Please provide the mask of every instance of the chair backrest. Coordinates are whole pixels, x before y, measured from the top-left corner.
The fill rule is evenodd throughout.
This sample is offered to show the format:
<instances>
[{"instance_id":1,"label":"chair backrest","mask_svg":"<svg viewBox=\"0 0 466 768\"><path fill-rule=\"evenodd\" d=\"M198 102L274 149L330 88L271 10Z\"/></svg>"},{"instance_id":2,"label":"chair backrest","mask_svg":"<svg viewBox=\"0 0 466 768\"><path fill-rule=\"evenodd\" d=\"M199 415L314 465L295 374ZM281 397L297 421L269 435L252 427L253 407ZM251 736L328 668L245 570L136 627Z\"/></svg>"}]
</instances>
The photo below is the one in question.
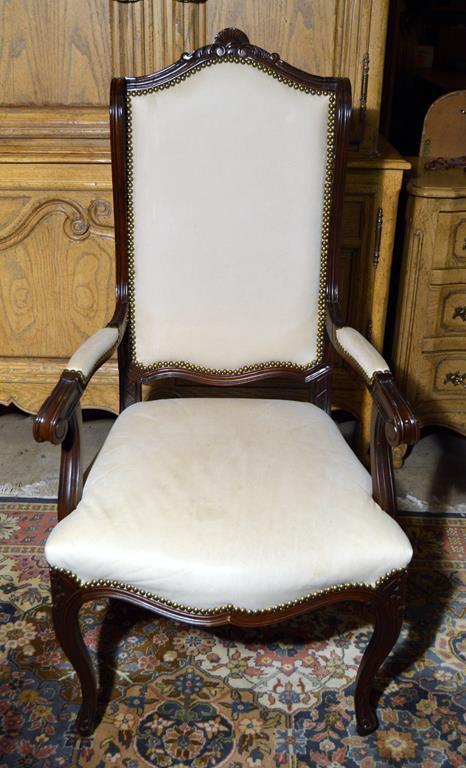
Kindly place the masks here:
<instances>
[{"instance_id":1,"label":"chair backrest","mask_svg":"<svg viewBox=\"0 0 466 768\"><path fill-rule=\"evenodd\" d=\"M111 112L118 260L128 260L131 364L136 371L189 371L226 377L249 371L291 370L307 372L323 360L326 302L335 292L335 258L339 237L350 93L347 79L313 77L282 62L279 57L249 44L246 36L237 30L223 30L212 45L184 55L177 64L149 76L119 79L113 82ZM126 278L126 269L120 264L120 282Z\"/></svg>"}]
</instances>

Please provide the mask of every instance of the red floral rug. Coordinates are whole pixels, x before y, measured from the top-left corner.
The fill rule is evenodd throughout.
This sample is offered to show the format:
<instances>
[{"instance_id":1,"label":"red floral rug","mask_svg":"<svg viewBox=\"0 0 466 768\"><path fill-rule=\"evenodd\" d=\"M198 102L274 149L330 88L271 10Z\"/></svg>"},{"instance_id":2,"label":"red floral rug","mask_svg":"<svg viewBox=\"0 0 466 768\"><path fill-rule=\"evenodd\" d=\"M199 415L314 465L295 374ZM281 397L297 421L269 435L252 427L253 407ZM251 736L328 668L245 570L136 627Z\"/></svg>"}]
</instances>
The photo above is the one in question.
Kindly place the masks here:
<instances>
[{"instance_id":1,"label":"red floral rug","mask_svg":"<svg viewBox=\"0 0 466 768\"><path fill-rule=\"evenodd\" d=\"M48 575L42 552L44 541L55 520L55 506L49 502L0 501L0 655L2 678L0 685L0 768L72 767L145 766L208 768L256 768L320 766L354 768L395 765L404 768L459 768L466 764L464 713L464 612L465 521L453 516L412 516L400 518L417 551L409 579L408 610L402 636L378 679L380 730L364 739L356 735L352 695L356 669L371 632L370 616L351 603L259 631L230 629L200 630L144 614L122 604L99 603L85 608L81 616L87 641L102 669L103 693L111 700L92 739L76 739L73 728L80 696L75 676L56 643L51 623Z\"/></svg>"}]
</instances>

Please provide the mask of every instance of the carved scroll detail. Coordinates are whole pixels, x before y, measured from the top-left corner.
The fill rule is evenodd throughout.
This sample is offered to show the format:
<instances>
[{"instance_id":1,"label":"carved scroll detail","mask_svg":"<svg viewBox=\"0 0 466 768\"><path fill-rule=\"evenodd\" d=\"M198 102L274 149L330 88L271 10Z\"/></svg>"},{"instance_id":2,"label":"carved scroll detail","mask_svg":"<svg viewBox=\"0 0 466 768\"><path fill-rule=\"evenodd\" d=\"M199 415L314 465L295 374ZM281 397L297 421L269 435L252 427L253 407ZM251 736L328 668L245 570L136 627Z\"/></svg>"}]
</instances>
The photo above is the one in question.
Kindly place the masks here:
<instances>
[{"instance_id":1,"label":"carved scroll detail","mask_svg":"<svg viewBox=\"0 0 466 768\"><path fill-rule=\"evenodd\" d=\"M108 223L108 219L111 215L112 211L112 206L107 200L101 199L96 199L90 203L87 210L89 222L97 227L112 228L112 225Z\"/></svg>"},{"instance_id":2,"label":"carved scroll detail","mask_svg":"<svg viewBox=\"0 0 466 768\"><path fill-rule=\"evenodd\" d=\"M111 214L111 204L105 200L99 199L92 201L86 209L75 201L56 198L41 202L25 215L16 220L9 226L7 231L0 239L0 250L5 250L21 242L28 237L36 226L45 219L53 215L60 214L65 217L63 231L68 238L74 240L83 240L94 234L100 237L109 238L114 238L113 225L108 220Z\"/></svg>"},{"instance_id":3,"label":"carved scroll detail","mask_svg":"<svg viewBox=\"0 0 466 768\"><path fill-rule=\"evenodd\" d=\"M250 44L249 40L245 33L234 28L223 29L216 37L213 43L198 49L192 52L184 52L181 58L186 61L194 61L198 59L202 59L207 56L216 56L220 58L232 52L236 57L242 58L250 56L272 63L277 63L281 61L280 57L278 53L271 53L257 46Z\"/></svg>"}]
</instances>

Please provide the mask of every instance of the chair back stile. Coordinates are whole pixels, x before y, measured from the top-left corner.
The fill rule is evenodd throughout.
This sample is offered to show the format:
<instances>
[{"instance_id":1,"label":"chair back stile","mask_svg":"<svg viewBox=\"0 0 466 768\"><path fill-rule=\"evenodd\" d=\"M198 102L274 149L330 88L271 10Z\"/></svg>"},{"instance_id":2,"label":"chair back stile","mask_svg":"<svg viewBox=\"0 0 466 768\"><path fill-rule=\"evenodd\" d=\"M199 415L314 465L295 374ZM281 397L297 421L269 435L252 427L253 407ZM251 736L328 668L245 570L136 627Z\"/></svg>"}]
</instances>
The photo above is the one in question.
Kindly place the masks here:
<instances>
[{"instance_id":1,"label":"chair back stile","mask_svg":"<svg viewBox=\"0 0 466 768\"><path fill-rule=\"evenodd\" d=\"M293 68L278 57L250 44L243 32L224 30L213 44L183 56L178 63L151 75L113 79L110 107L117 264L117 298L122 310L129 304L129 325L119 352L121 408L141 399L141 386L167 378L217 386L248 384L271 378L314 385L317 393L326 389L330 364L325 328L326 311L337 316L337 262L351 100L349 80L317 77Z\"/></svg>"}]
</instances>

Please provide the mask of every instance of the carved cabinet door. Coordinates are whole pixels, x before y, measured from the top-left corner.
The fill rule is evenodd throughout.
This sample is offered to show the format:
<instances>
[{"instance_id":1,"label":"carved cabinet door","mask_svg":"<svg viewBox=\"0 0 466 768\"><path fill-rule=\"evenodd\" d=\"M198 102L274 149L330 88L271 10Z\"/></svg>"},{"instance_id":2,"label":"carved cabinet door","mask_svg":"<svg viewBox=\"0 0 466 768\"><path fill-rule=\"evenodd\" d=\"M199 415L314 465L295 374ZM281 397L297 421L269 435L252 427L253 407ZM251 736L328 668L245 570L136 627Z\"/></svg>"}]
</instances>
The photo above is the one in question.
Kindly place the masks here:
<instances>
[{"instance_id":1,"label":"carved cabinet door","mask_svg":"<svg viewBox=\"0 0 466 768\"><path fill-rule=\"evenodd\" d=\"M83 164L74 189L63 189L63 166L28 166L29 178L17 178L17 168L11 168L8 177L0 178L0 301L2 316L0 327L0 401L6 404L14 403L26 411L35 412L54 384L72 352L90 335L110 319L114 305L114 236L110 185L104 177L98 185L96 172L86 179L89 170ZM116 386L116 360L100 372L91 388L85 403L117 411ZM54 175L61 188L54 188ZM92 189L84 189L92 179Z\"/></svg>"}]
</instances>

